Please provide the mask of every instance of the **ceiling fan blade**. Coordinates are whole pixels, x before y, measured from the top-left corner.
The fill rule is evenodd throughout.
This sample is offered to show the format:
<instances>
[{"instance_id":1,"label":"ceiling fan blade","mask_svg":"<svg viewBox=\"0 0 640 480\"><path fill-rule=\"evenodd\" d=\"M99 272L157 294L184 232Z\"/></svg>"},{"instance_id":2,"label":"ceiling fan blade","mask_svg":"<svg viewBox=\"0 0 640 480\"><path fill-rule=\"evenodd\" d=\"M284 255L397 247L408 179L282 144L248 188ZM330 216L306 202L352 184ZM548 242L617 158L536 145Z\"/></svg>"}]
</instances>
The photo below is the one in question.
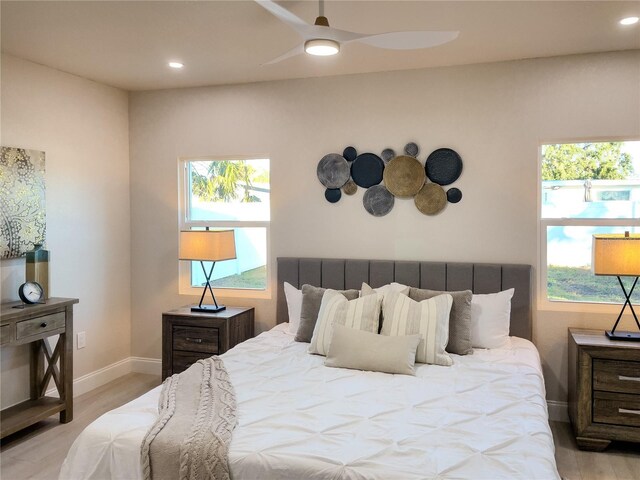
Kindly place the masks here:
<instances>
[{"instance_id":1,"label":"ceiling fan blade","mask_svg":"<svg viewBox=\"0 0 640 480\"><path fill-rule=\"evenodd\" d=\"M370 35L354 40L363 43L379 48L401 50L417 49L433 47L439 45L449 42L457 38L459 34L459 31L409 31L405 32L394 32Z\"/></svg>"},{"instance_id":2,"label":"ceiling fan blade","mask_svg":"<svg viewBox=\"0 0 640 480\"><path fill-rule=\"evenodd\" d=\"M304 53L304 46L305 45L301 44L272 60L261 65L269 65L277 63L294 56Z\"/></svg>"},{"instance_id":3,"label":"ceiling fan blade","mask_svg":"<svg viewBox=\"0 0 640 480\"><path fill-rule=\"evenodd\" d=\"M275 16L277 18L288 25L302 36L306 36L310 26L313 27L297 16L271 0L255 0L258 4Z\"/></svg>"}]
</instances>

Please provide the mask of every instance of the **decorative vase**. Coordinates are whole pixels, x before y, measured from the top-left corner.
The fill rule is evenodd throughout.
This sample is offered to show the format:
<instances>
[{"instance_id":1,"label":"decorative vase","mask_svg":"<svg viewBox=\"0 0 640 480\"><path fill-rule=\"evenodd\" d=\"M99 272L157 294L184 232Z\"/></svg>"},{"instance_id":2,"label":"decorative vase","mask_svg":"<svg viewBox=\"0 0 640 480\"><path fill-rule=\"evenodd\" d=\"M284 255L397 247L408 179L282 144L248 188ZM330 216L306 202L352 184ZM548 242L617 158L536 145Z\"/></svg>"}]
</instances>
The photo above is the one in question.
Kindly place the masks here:
<instances>
[{"instance_id":1,"label":"decorative vase","mask_svg":"<svg viewBox=\"0 0 640 480\"><path fill-rule=\"evenodd\" d=\"M42 248L42 244L34 244L33 250L26 252L26 273L25 277L26 281L31 281L36 282L42 286L44 294L44 299L48 299L48 289L49 273L48 269L49 265L49 251Z\"/></svg>"}]
</instances>

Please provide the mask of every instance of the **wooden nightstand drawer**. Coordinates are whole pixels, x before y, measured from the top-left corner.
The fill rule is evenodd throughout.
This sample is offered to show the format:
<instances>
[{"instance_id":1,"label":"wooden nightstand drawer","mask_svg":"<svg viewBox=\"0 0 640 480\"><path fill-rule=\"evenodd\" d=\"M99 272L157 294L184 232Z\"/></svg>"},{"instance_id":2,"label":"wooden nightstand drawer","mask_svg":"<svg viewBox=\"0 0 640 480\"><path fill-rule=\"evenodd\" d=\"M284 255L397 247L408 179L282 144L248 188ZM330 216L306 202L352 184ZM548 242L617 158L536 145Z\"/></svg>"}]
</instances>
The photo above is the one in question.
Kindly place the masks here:
<instances>
[{"instance_id":1,"label":"wooden nightstand drawer","mask_svg":"<svg viewBox=\"0 0 640 480\"><path fill-rule=\"evenodd\" d=\"M173 350L210 353L211 355L219 353L219 332L217 328L173 326Z\"/></svg>"},{"instance_id":2,"label":"wooden nightstand drawer","mask_svg":"<svg viewBox=\"0 0 640 480\"><path fill-rule=\"evenodd\" d=\"M593 359L593 386L594 390L625 393L640 394L640 362L626 361L620 361L604 359Z\"/></svg>"},{"instance_id":3,"label":"wooden nightstand drawer","mask_svg":"<svg viewBox=\"0 0 640 480\"><path fill-rule=\"evenodd\" d=\"M16 323L16 339L18 340L35 335L37 335L59 329L64 329L65 325L65 313L63 312L52 314L27 320Z\"/></svg>"},{"instance_id":4,"label":"wooden nightstand drawer","mask_svg":"<svg viewBox=\"0 0 640 480\"><path fill-rule=\"evenodd\" d=\"M640 396L636 395L622 394L596 391L598 392L594 392L593 422L627 426L640 427Z\"/></svg>"}]
</instances>

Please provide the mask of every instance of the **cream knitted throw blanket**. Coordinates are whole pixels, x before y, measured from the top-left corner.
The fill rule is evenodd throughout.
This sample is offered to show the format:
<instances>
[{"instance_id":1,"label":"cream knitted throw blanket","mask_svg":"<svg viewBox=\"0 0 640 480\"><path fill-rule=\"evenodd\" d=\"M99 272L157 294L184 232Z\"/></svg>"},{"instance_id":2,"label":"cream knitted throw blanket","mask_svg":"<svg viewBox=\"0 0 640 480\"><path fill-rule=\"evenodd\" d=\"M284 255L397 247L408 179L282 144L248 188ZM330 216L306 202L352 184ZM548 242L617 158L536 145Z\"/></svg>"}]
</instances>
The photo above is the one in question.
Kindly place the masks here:
<instances>
[{"instance_id":1,"label":"cream knitted throw blanket","mask_svg":"<svg viewBox=\"0 0 640 480\"><path fill-rule=\"evenodd\" d=\"M216 356L199 361L185 371L167 378L164 382L159 402L159 417L146 434L141 448L143 480L229 480L228 451L233 429L236 424L236 404L234 390L222 360Z\"/></svg>"}]
</instances>

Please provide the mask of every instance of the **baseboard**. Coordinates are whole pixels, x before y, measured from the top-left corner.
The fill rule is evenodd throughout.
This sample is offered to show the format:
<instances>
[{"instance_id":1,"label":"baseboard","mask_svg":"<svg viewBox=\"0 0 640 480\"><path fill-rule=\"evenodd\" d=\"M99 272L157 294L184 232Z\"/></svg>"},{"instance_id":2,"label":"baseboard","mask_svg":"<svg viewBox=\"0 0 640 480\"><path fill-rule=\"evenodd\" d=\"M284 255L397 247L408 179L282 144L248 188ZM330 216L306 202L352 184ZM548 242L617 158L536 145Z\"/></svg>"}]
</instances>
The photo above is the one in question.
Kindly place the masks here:
<instances>
[{"instance_id":1,"label":"baseboard","mask_svg":"<svg viewBox=\"0 0 640 480\"><path fill-rule=\"evenodd\" d=\"M560 401L548 400L547 402L549 417L550 420L554 421L569 422L568 409L568 403Z\"/></svg>"},{"instance_id":2,"label":"baseboard","mask_svg":"<svg viewBox=\"0 0 640 480\"><path fill-rule=\"evenodd\" d=\"M138 373L151 374L160 376L162 372L162 364L161 359L150 358L140 357L130 357L131 365L131 371Z\"/></svg>"},{"instance_id":3,"label":"baseboard","mask_svg":"<svg viewBox=\"0 0 640 480\"><path fill-rule=\"evenodd\" d=\"M131 361L129 357L77 378L73 382L73 396L76 397L90 391L114 380L131 372ZM57 389L54 386L46 392L46 396L51 396L58 397Z\"/></svg>"},{"instance_id":4,"label":"baseboard","mask_svg":"<svg viewBox=\"0 0 640 480\"><path fill-rule=\"evenodd\" d=\"M73 381L74 397L81 395L112 381L131 372L150 374L161 376L161 360L159 359L136 357L129 357L77 378ZM59 397L57 390L54 386L45 392L47 396Z\"/></svg>"}]
</instances>

